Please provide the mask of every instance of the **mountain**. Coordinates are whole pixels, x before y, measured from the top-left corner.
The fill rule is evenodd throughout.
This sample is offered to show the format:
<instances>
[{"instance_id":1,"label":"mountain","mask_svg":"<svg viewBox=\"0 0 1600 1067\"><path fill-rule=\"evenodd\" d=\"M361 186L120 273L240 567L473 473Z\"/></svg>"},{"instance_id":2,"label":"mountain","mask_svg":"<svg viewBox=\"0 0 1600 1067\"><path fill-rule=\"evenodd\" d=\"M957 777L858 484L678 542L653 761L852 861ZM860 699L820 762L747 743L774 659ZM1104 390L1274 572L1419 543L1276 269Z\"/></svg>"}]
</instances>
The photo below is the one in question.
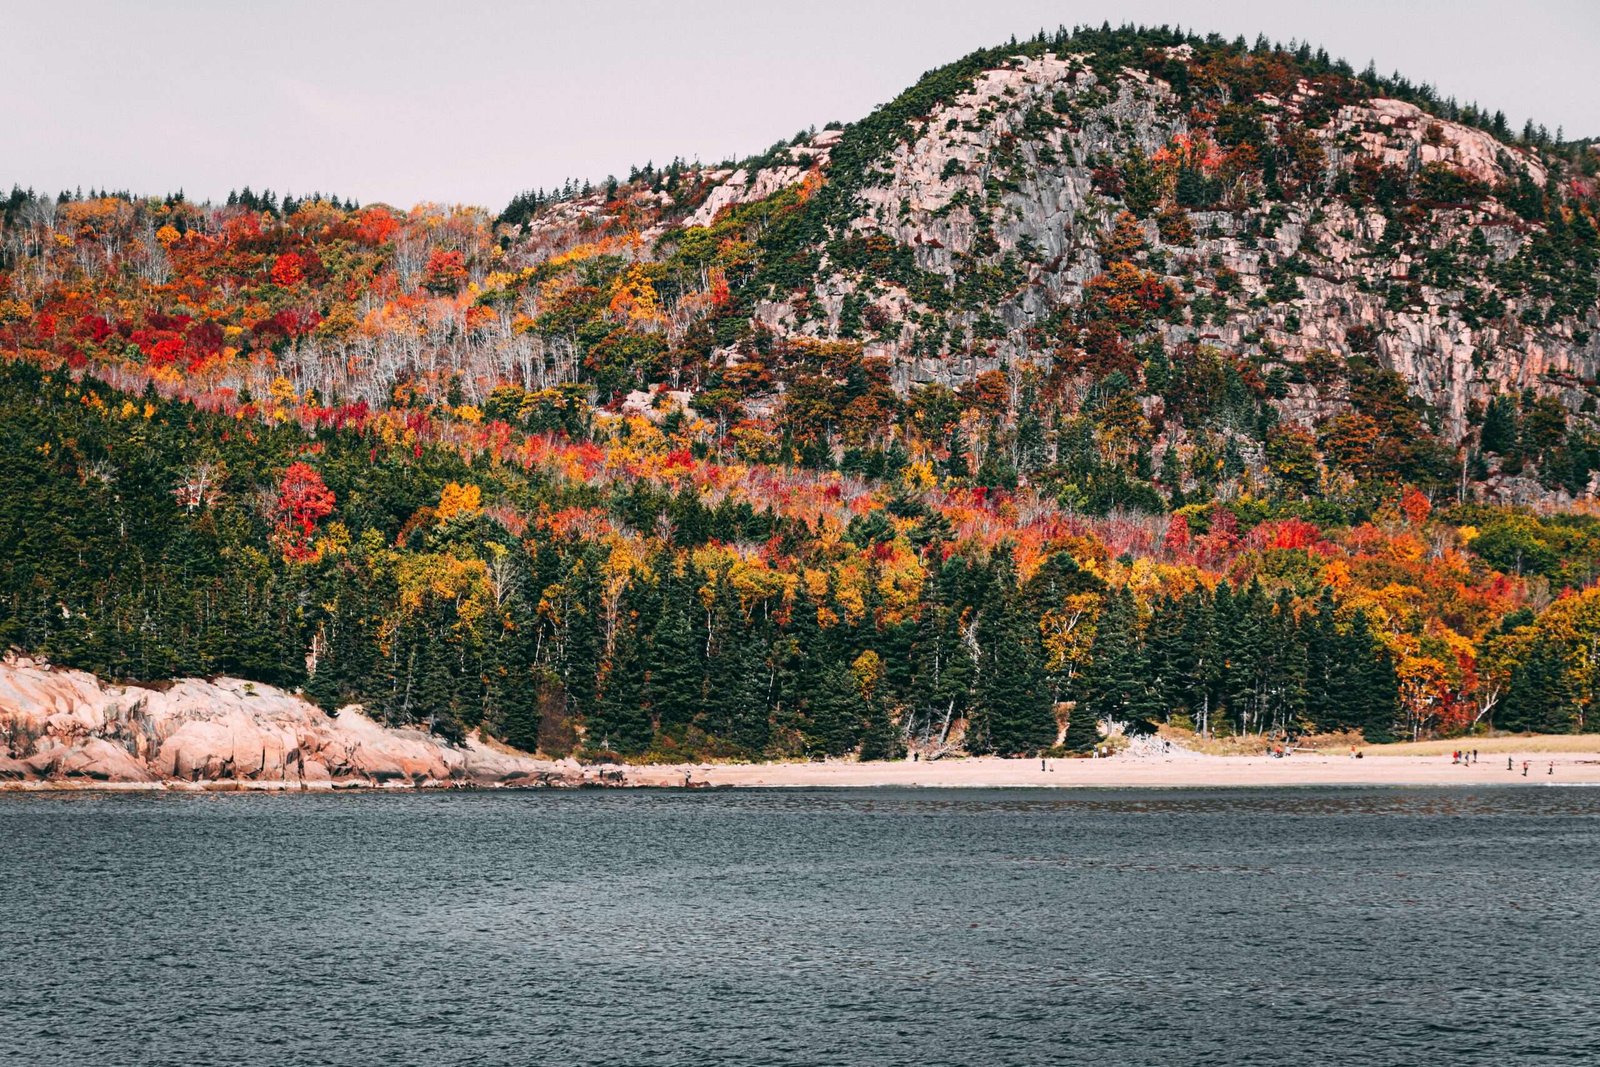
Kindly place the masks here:
<instances>
[{"instance_id":1,"label":"mountain","mask_svg":"<svg viewBox=\"0 0 1600 1067\"><path fill-rule=\"evenodd\" d=\"M1396 79L1360 74L1309 49L1108 27L1015 42L945 66L857 124L802 133L755 158L718 165L646 165L625 178L518 195L497 218L481 208L369 204L241 190L220 205L116 193L10 194L0 240L0 645L117 680L229 677L296 690L329 711L355 702L391 726L423 723L454 744L475 730L531 751L655 759L894 754L908 747L1011 753L1092 745L1100 720L1186 724L1209 734L1357 730L1373 738L1498 727L1581 731L1596 703L1600 317L1599 154ZM42 739L15 735L2 756L30 760Z\"/></svg>"},{"instance_id":2,"label":"mountain","mask_svg":"<svg viewBox=\"0 0 1600 1067\"><path fill-rule=\"evenodd\" d=\"M782 381L816 341L853 343L904 398L929 385L1000 391L994 413L1015 424L1034 410L1051 430L1106 390L1108 375L1141 401L1135 445L1183 464L1183 476L1155 480L1163 496L1215 487L1200 462L1232 446L1255 474L1269 469L1273 421L1290 451L1305 451L1296 427L1319 432L1323 463L1338 472L1448 485L1466 472L1504 499L1592 497L1600 371L1600 259L1596 259L1596 154L1589 145L1554 146L1537 130L1513 142L1502 119L1437 101L1428 89L1356 76L1319 54L1153 32L1097 31L983 51L933 73L858 125L799 138L735 169L666 171L532 214L516 247L539 251L577 226L601 233L637 231L669 283L694 267L731 280L741 323L684 342L670 364L696 388L727 384L759 413L773 410L768 371ZM1001 438L1013 464L1034 475L1062 450L1025 448Z\"/></svg>"}]
</instances>

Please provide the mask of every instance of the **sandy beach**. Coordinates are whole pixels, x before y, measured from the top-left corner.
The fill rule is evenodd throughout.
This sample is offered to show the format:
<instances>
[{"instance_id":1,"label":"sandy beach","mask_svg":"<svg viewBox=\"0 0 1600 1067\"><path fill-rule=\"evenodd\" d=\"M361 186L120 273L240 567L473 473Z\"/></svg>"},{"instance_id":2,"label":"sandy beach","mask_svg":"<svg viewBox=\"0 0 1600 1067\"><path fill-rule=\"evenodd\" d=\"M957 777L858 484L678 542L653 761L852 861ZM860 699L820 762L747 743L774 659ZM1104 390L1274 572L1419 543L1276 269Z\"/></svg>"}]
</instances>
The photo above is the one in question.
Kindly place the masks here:
<instances>
[{"instance_id":1,"label":"sandy beach","mask_svg":"<svg viewBox=\"0 0 1600 1067\"><path fill-rule=\"evenodd\" d=\"M1030 759L969 758L932 761L783 763L632 767L624 772L628 785L677 786L690 785L793 788L890 786L938 788L1024 787L1175 788L1340 786L1600 786L1600 742L1590 751L1500 751L1489 754L1481 744L1477 764L1453 764L1448 750L1442 755L1388 754L1368 749L1359 760L1344 754L1297 753L1283 758L1175 753L1168 757L1046 760ZM1524 777L1523 760L1530 762Z\"/></svg>"}]
</instances>

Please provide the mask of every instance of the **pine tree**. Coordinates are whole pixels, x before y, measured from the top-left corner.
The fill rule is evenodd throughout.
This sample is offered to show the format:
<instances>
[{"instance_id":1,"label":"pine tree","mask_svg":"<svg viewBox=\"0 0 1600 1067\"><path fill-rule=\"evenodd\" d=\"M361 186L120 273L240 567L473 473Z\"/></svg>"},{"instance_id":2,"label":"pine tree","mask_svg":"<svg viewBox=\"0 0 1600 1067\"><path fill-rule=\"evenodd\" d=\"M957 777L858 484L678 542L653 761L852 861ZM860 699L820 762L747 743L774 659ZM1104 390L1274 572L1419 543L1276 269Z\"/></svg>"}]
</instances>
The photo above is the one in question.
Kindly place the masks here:
<instances>
[{"instance_id":1,"label":"pine tree","mask_svg":"<svg viewBox=\"0 0 1600 1067\"><path fill-rule=\"evenodd\" d=\"M624 755L637 755L647 750L653 739L649 713L645 705L645 643L631 624L618 627L610 663L588 724L586 743L591 749L612 751Z\"/></svg>"},{"instance_id":2,"label":"pine tree","mask_svg":"<svg viewBox=\"0 0 1600 1067\"><path fill-rule=\"evenodd\" d=\"M677 734L692 723L702 710L704 678L701 659L702 642L697 639L688 617L688 593L684 582L672 581L664 593L661 614L651 637L648 692L649 703L662 731Z\"/></svg>"},{"instance_id":3,"label":"pine tree","mask_svg":"<svg viewBox=\"0 0 1600 1067\"><path fill-rule=\"evenodd\" d=\"M1496 394L1488 403L1480 433L1480 444L1483 451L1501 454L1510 454L1516 450L1519 434L1517 405L1514 398Z\"/></svg>"},{"instance_id":4,"label":"pine tree","mask_svg":"<svg viewBox=\"0 0 1600 1067\"><path fill-rule=\"evenodd\" d=\"M713 735L750 756L760 755L769 743L768 677L765 660L761 652L757 635L742 627L725 637L723 647L709 664L707 700L708 727Z\"/></svg>"},{"instance_id":5,"label":"pine tree","mask_svg":"<svg viewBox=\"0 0 1600 1067\"><path fill-rule=\"evenodd\" d=\"M569 716L587 717L594 713L598 699L598 688L602 655L600 586L597 576L600 561L595 550L590 548L562 576L571 588L562 614L555 623L554 643L559 651L557 664L567 702L566 711ZM547 587L560 581L553 576L539 587Z\"/></svg>"},{"instance_id":6,"label":"pine tree","mask_svg":"<svg viewBox=\"0 0 1600 1067\"><path fill-rule=\"evenodd\" d=\"M1111 595L1102 610L1091 652L1091 662L1083 677L1079 705L1074 710L1074 718L1087 715L1088 722L1069 722L1069 747L1094 746L1089 737L1099 720L1141 721L1152 717L1158 710L1151 688L1149 664L1137 630L1136 608L1130 591L1124 586Z\"/></svg>"},{"instance_id":7,"label":"pine tree","mask_svg":"<svg viewBox=\"0 0 1600 1067\"><path fill-rule=\"evenodd\" d=\"M1306 661L1306 712L1315 730L1323 731L1347 728L1348 721L1339 702L1343 682L1338 656L1340 641L1335 619L1336 605L1331 588L1324 586L1313 613L1302 630Z\"/></svg>"},{"instance_id":8,"label":"pine tree","mask_svg":"<svg viewBox=\"0 0 1600 1067\"><path fill-rule=\"evenodd\" d=\"M1197 730L1208 737L1212 729L1213 717L1218 706L1222 659L1218 650L1216 600L1201 590L1193 590L1183 598L1183 619L1178 643L1178 661L1177 684L1188 712Z\"/></svg>"},{"instance_id":9,"label":"pine tree","mask_svg":"<svg viewBox=\"0 0 1600 1067\"><path fill-rule=\"evenodd\" d=\"M1253 726L1259 731L1265 727L1265 695L1271 639L1267 603L1258 582L1253 581L1234 602L1233 621L1225 647L1226 655L1225 695L1230 713L1235 717L1237 733L1248 733Z\"/></svg>"},{"instance_id":10,"label":"pine tree","mask_svg":"<svg viewBox=\"0 0 1600 1067\"><path fill-rule=\"evenodd\" d=\"M1308 664L1305 643L1293 610L1293 598L1288 589L1281 589L1275 601L1271 625L1272 641L1271 674L1268 685L1269 699L1268 709L1274 730L1292 732L1305 713Z\"/></svg>"},{"instance_id":11,"label":"pine tree","mask_svg":"<svg viewBox=\"0 0 1600 1067\"><path fill-rule=\"evenodd\" d=\"M866 722L868 710L858 681L848 665L841 662L833 662L821 670L817 687L805 700L804 736L807 752L813 755L840 756L853 749L859 742Z\"/></svg>"},{"instance_id":12,"label":"pine tree","mask_svg":"<svg viewBox=\"0 0 1600 1067\"><path fill-rule=\"evenodd\" d=\"M487 699L495 710L497 734L506 744L531 753L538 749L541 716L540 699L543 683L535 663L530 620L514 618L512 626L499 635L495 643L491 664Z\"/></svg>"},{"instance_id":13,"label":"pine tree","mask_svg":"<svg viewBox=\"0 0 1600 1067\"><path fill-rule=\"evenodd\" d=\"M874 693L866 703L866 721L862 735L859 756L861 760L892 760L902 758L905 752L905 747L900 734L891 718L888 704L880 694Z\"/></svg>"},{"instance_id":14,"label":"pine tree","mask_svg":"<svg viewBox=\"0 0 1600 1067\"><path fill-rule=\"evenodd\" d=\"M432 626L419 628L419 643L416 649L415 683L412 692L412 715L415 720L425 721L432 731L459 743L464 732L461 728L455 680L451 672L448 653L440 633Z\"/></svg>"},{"instance_id":15,"label":"pine tree","mask_svg":"<svg viewBox=\"0 0 1600 1067\"><path fill-rule=\"evenodd\" d=\"M1173 710L1186 710L1189 692L1183 678L1184 670L1185 602L1164 595L1155 603L1146 639L1146 655L1153 700L1162 718L1169 719Z\"/></svg>"},{"instance_id":16,"label":"pine tree","mask_svg":"<svg viewBox=\"0 0 1600 1067\"><path fill-rule=\"evenodd\" d=\"M1030 754L1054 744L1056 729L1053 700L1043 666L1038 627L1014 609L1003 613L985 630L984 654L980 671L973 736L968 745L976 751L991 751L1006 755Z\"/></svg>"},{"instance_id":17,"label":"pine tree","mask_svg":"<svg viewBox=\"0 0 1600 1067\"><path fill-rule=\"evenodd\" d=\"M1352 618L1344 659L1349 681L1344 696L1351 710L1352 724L1360 729L1365 739L1373 743L1392 742L1399 709L1399 683L1392 656L1373 634L1365 612L1358 610Z\"/></svg>"},{"instance_id":18,"label":"pine tree","mask_svg":"<svg viewBox=\"0 0 1600 1067\"><path fill-rule=\"evenodd\" d=\"M818 687L824 667L835 661L831 642L820 627L816 604L803 586L797 593L789 612L789 621L777 643L776 716L778 728L787 732L804 734L806 727L804 720L808 698Z\"/></svg>"},{"instance_id":19,"label":"pine tree","mask_svg":"<svg viewBox=\"0 0 1600 1067\"><path fill-rule=\"evenodd\" d=\"M1525 659L1514 667L1506 698L1496 718L1496 726L1509 731L1547 733L1571 732L1574 724L1572 712L1574 697L1561 651L1545 640L1534 640Z\"/></svg>"}]
</instances>

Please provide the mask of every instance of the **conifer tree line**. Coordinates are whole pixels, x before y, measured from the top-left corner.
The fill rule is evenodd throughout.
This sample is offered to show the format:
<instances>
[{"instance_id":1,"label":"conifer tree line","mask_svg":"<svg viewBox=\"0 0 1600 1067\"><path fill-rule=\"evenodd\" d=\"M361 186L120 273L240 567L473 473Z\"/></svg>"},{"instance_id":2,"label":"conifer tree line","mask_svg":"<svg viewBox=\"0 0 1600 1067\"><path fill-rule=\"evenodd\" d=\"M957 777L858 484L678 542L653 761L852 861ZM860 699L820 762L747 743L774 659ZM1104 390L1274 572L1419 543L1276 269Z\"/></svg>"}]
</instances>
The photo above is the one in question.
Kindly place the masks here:
<instances>
[{"instance_id":1,"label":"conifer tree line","mask_svg":"<svg viewBox=\"0 0 1600 1067\"><path fill-rule=\"evenodd\" d=\"M825 582L751 591L727 565L701 566L693 546L714 542L714 532L788 540L806 552L810 533L796 518L708 507L685 495L615 485L606 504L614 514L674 531L668 539L639 539L628 567L617 567L618 544L535 525L514 536L511 521L482 507L477 485L487 485L528 512L603 498L596 486L552 484L433 448L387 448L367 434L247 423L18 363L0 369L1 644L112 678L149 680L226 674L296 689L327 710L355 703L386 722L421 724L457 741L475 727L522 749L628 757L899 757L910 746L1011 754L1093 747L1103 718L1136 725L1175 720L1212 735L1354 729L1377 741L1404 729L1396 667L1367 617L1324 589L1306 594L1226 581L1141 601L1055 550L1023 579L1006 544L990 552L953 540L943 519L908 497L895 506L918 519L916 538L926 574L913 610L891 618L867 581L865 603L851 603L828 570ZM1576 690L1561 646L1529 643L1503 706L1509 720L1535 729L1573 729L1594 692ZM1065 603L1093 605L1067 641L1050 636ZM288 475L309 458L318 491L290 493ZM869 545L890 533L860 522L850 534ZM318 524L314 551L303 542L299 522Z\"/></svg>"}]
</instances>

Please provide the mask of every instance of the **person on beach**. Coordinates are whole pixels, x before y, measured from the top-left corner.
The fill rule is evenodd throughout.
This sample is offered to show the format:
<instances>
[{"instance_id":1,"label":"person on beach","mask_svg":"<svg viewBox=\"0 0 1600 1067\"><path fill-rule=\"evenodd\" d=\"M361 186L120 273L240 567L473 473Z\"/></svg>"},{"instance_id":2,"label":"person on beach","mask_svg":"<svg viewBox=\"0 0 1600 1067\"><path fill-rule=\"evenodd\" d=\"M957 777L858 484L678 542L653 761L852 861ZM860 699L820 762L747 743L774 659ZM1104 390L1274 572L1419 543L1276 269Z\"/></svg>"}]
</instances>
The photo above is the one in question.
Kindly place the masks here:
<instances>
[{"instance_id":1,"label":"person on beach","mask_svg":"<svg viewBox=\"0 0 1600 1067\"><path fill-rule=\"evenodd\" d=\"M1524 759L1522 767L1522 774L1524 777L1528 776L1529 768L1531 761Z\"/></svg>"},{"instance_id":2,"label":"person on beach","mask_svg":"<svg viewBox=\"0 0 1600 1067\"><path fill-rule=\"evenodd\" d=\"M1507 770L1514 770L1514 765L1512 757L1508 756L1507 765Z\"/></svg>"},{"instance_id":3,"label":"person on beach","mask_svg":"<svg viewBox=\"0 0 1600 1067\"><path fill-rule=\"evenodd\" d=\"M1475 764L1478 762L1478 750L1474 749L1471 754L1472 758L1472 763Z\"/></svg>"},{"instance_id":4,"label":"person on beach","mask_svg":"<svg viewBox=\"0 0 1600 1067\"><path fill-rule=\"evenodd\" d=\"M1045 772L1047 770L1046 761L1044 758L1041 758L1041 772Z\"/></svg>"},{"instance_id":5,"label":"person on beach","mask_svg":"<svg viewBox=\"0 0 1600 1067\"><path fill-rule=\"evenodd\" d=\"M1547 774L1553 776L1554 770L1554 764L1552 759L1549 764Z\"/></svg>"}]
</instances>

